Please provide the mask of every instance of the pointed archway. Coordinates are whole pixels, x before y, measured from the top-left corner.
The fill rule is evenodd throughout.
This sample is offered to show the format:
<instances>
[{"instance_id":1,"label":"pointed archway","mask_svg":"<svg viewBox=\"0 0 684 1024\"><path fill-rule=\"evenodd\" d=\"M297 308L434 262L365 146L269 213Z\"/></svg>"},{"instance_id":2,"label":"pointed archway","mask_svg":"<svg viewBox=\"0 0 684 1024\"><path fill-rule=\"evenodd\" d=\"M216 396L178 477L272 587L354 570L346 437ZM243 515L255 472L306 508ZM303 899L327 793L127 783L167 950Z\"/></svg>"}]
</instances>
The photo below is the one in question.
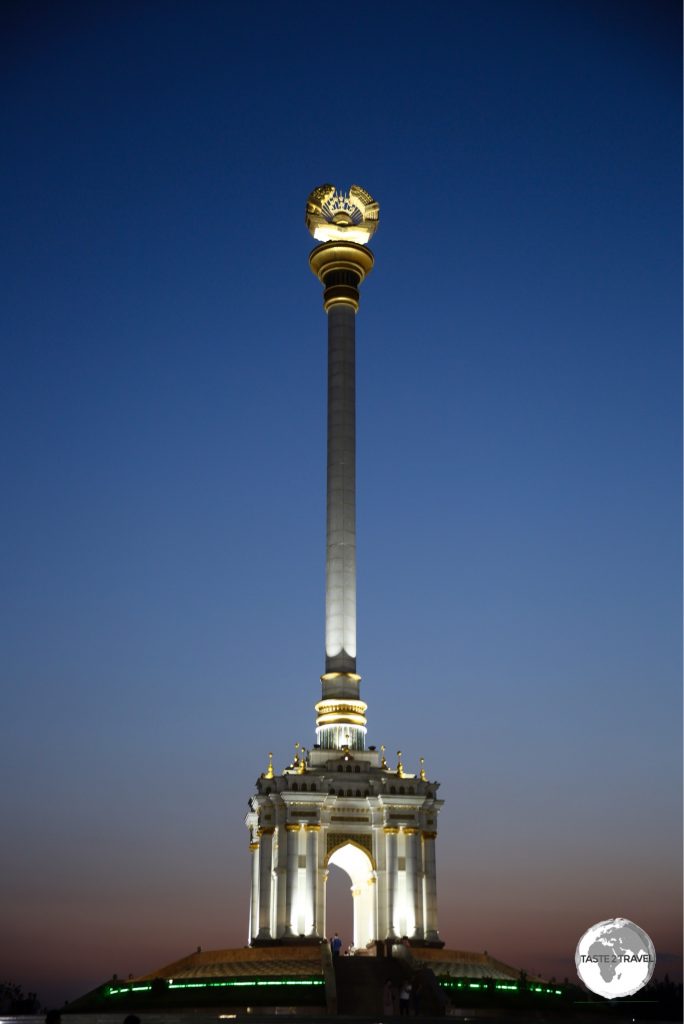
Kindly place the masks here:
<instances>
[{"instance_id":1,"label":"pointed archway","mask_svg":"<svg viewBox=\"0 0 684 1024\"><path fill-rule=\"evenodd\" d=\"M375 940L377 928L376 887L376 874L371 856L364 848L352 841L347 841L331 851L326 859L326 866L331 864L342 869L350 879L353 902L353 946L357 949L362 949Z\"/></svg>"}]
</instances>

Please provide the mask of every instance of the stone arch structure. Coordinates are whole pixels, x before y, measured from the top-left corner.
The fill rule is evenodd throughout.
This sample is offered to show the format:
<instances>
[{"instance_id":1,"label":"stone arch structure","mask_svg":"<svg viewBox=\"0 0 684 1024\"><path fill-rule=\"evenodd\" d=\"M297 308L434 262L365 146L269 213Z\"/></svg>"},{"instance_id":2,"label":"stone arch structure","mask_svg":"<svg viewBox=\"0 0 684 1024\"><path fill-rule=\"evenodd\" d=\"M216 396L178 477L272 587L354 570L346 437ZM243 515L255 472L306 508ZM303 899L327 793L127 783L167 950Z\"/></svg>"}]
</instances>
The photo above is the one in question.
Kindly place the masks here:
<instances>
[{"instance_id":1,"label":"stone arch structure","mask_svg":"<svg viewBox=\"0 0 684 1024\"><path fill-rule=\"evenodd\" d=\"M343 869L350 879L354 910L354 946L363 948L379 939L408 937L412 944L441 945L437 928L435 841L441 800L435 798L436 783L406 772L403 768L390 769L377 751L311 750L304 761L268 778L269 792L258 792L251 799L246 822L251 832L252 872L249 937L250 944L326 939L326 883L330 863ZM351 763L355 790L341 789L339 771L345 772Z\"/></svg>"}]
</instances>

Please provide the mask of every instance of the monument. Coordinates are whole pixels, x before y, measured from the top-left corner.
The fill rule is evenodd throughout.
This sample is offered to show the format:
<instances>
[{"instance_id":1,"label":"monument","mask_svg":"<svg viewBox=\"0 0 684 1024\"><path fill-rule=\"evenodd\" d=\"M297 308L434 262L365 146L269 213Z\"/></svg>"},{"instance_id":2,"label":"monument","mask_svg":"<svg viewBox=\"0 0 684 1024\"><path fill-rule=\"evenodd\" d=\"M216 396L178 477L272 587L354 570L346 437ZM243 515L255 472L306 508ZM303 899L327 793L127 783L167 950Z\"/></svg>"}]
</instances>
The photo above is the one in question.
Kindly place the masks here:
<instances>
[{"instance_id":1,"label":"monument","mask_svg":"<svg viewBox=\"0 0 684 1024\"><path fill-rule=\"evenodd\" d=\"M296 745L292 763L277 773L271 761L257 782L247 818L252 862L249 937L251 946L326 938L326 884L330 865L340 866L349 876L353 901L353 945L358 951L371 947L378 940L408 938L412 945L442 946L438 934L435 846L438 813L443 802L437 798L438 783L428 780L423 765L414 773L406 769L399 751L393 768L387 764L384 747L366 746L366 703L361 699L356 646L355 326L360 300L359 288L374 266L374 257L367 245L378 226L379 204L358 185L345 192L327 184L314 189L306 203L306 224L317 245L309 255L310 268L322 284L328 334L327 487L327 542L325 618L325 668L320 699L316 704L316 742L310 750Z\"/></svg>"},{"instance_id":2,"label":"monument","mask_svg":"<svg viewBox=\"0 0 684 1024\"><path fill-rule=\"evenodd\" d=\"M396 764L389 766L384 748L366 744L367 705L361 698L356 656L355 387L355 320L360 300L359 288L375 264L368 244L378 225L379 204L358 185L346 193L326 184L312 191L306 205L306 225L318 244L309 255L310 267L323 285L323 304L328 323L327 521L325 656L321 698L316 704L316 741L309 750L296 744L291 764L277 772L271 759L257 782L245 821L250 834L251 874L248 947L194 951L151 972L121 981L116 976L68 1006L69 1013L194 1010L211 1007L244 1012L317 1011L376 1016L383 1012L383 985L419 977L425 1010L443 1015L447 992L461 1004L523 991L560 995L560 990L526 983L520 971L484 953L444 949L438 933L435 846L439 810L438 783L427 778L422 757L417 772L408 771L398 750ZM338 865L349 877L353 901L353 947L360 957L333 958L326 937L326 884L330 865Z\"/></svg>"}]
</instances>

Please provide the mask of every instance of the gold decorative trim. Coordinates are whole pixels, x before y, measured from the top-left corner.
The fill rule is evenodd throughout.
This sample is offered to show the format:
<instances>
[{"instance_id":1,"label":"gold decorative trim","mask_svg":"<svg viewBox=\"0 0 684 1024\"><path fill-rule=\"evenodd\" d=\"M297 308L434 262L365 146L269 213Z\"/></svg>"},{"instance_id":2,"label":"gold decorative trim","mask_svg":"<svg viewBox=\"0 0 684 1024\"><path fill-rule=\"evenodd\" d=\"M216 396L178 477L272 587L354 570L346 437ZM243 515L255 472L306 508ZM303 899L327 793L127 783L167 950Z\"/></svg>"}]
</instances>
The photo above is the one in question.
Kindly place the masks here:
<instances>
[{"instance_id":1,"label":"gold decorative trim","mask_svg":"<svg viewBox=\"0 0 684 1024\"><path fill-rule=\"evenodd\" d=\"M404 830L405 835L415 835L419 833L419 829L414 827L403 827L403 832Z\"/></svg>"},{"instance_id":2,"label":"gold decorative trim","mask_svg":"<svg viewBox=\"0 0 684 1024\"><path fill-rule=\"evenodd\" d=\"M348 711L362 715L367 709L368 705L361 700L344 698L328 698L318 702L315 706L315 710L319 713L329 713L337 711Z\"/></svg>"},{"instance_id":3,"label":"gold decorative trim","mask_svg":"<svg viewBox=\"0 0 684 1024\"><path fill-rule=\"evenodd\" d=\"M362 715L349 712L343 712L338 711L320 715L316 719L316 726L340 724L338 725L348 724L352 725L365 726L367 722L366 718Z\"/></svg>"},{"instance_id":4,"label":"gold decorative trim","mask_svg":"<svg viewBox=\"0 0 684 1024\"><path fill-rule=\"evenodd\" d=\"M285 826L286 831L291 832L298 832L302 826L298 823L286 823Z\"/></svg>"},{"instance_id":5,"label":"gold decorative trim","mask_svg":"<svg viewBox=\"0 0 684 1024\"><path fill-rule=\"evenodd\" d=\"M437 831L430 831L422 830L422 839L430 839L434 840L437 836Z\"/></svg>"},{"instance_id":6,"label":"gold decorative trim","mask_svg":"<svg viewBox=\"0 0 684 1024\"><path fill-rule=\"evenodd\" d=\"M337 724L349 724L365 726L367 721L364 714L367 709L367 704L361 700L341 698L329 698L318 702L315 707L318 716L316 722L317 726Z\"/></svg>"},{"instance_id":7,"label":"gold decorative trim","mask_svg":"<svg viewBox=\"0 0 684 1024\"><path fill-rule=\"evenodd\" d=\"M331 681L337 679L344 678L357 683L361 681L362 677L356 673L344 672L346 673L334 672L322 674L320 677L321 682Z\"/></svg>"},{"instance_id":8,"label":"gold decorative trim","mask_svg":"<svg viewBox=\"0 0 684 1024\"><path fill-rule=\"evenodd\" d=\"M257 836L270 835L274 833L274 827L270 826L271 827L261 827L257 828L256 832Z\"/></svg>"},{"instance_id":9,"label":"gold decorative trim","mask_svg":"<svg viewBox=\"0 0 684 1024\"><path fill-rule=\"evenodd\" d=\"M249 847L250 851L254 852L254 851L258 850L260 846L260 842L250 842Z\"/></svg>"},{"instance_id":10,"label":"gold decorative trim","mask_svg":"<svg viewBox=\"0 0 684 1024\"><path fill-rule=\"evenodd\" d=\"M335 270L349 270L359 274L359 284L363 281L366 275L371 272L374 264L374 257L372 252L362 244L341 240L322 243L312 250L309 257L309 261L312 272L324 283L324 276Z\"/></svg>"},{"instance_id":11,"label":"gold decorative trim","mask_svg":"<svg viewBox=\"0 0 684 1024\"><path fill-rule=\"evenodd\" d=\"M358 313L359 297L358 287L375 264L373 255L364 245L351 241L325 241L313 250L309 258L311 270L324 285L323 305L326 313L335 305L341 304L350 306ZM346 279L349 274L351 279Z\"/></svg>"},{"instance_id":12,"label":"gold decorative trim","mask_svg":"<svg viewBox=\"0 0 684 1024\"><path fill-rule=\"evenodd\" d=\"M321 828L321 824L305 824L304 827L305 831L310 832L318 832Z\"/></svg>"},{"instance_id":13,"label":"gold decorative trim","mask_svg":"<svg viewBox=\"0 0 684 1024\"><path fill-rule=\"evenodd\" d=\"M386 835L395 835L399 833L399 828L394 826L384 826L383 831Z\"/></svg>"}]
</instances>

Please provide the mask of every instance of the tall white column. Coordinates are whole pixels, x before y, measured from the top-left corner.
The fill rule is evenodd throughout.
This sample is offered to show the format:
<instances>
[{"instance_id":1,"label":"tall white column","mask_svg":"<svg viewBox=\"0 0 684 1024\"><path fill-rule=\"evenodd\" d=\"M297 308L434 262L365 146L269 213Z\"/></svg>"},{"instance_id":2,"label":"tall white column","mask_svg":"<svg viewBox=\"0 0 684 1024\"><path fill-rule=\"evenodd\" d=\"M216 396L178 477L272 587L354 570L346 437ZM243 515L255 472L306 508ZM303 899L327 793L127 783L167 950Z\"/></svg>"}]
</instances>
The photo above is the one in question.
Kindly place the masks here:
<instances>
[{"instance_id":1,"label":"tall white column","mask_svg":"<svg viewBox=\"0 0 684 1024\"><path fill-rule=\"evenodd\" d=\"M355 489L355 311L352 305L339 302L328 310L328 418L326 606L326 672L356 673L356 546Z\"/></svg>"},{"instance_id":2,"label":"tall white column","mask_svg":"<svg viewBox=\"0 0 684 1024\"><path fill-rule=\"evenodd\" d=\"M390 827L385 827L386 843L386 876L387 898L387 937L397 938L396 925L398 884L398 852L397 848L398 828Z\"/></svg>"},{"instance_id":3,"label":"tall white column","mask_svg":"<svg viewBox=\"0 0 684 1024\"><path fill-rule=\"evenodd\" d=\"M371 941L377 937L376 929L375 884L375 877L371 874L368 878L364 879L358 887L358 895L355 899L354 908L354 945L359 948L366 948Z\"/></svg>"},{"instance_id":4,"label":"tall white column","mask_svg":"<svg viewBox=\"0 0 684 1024\"><path fill-rule=\"evenodd\" d=\"M327 932L327 921L326 917L327 913L327 884L329 876L329 870L325 869L321 866L318 872L317 891L317 925L318 935L322 938L326 938Z\"/></svg>"},{"instance_id":5,"label":"tall white column","mask_svg":"<svg viewBox=\"0 0 684 1024\"><path fill-rule=\"evenodd\" d=\"M281 847L286 847L286 841L282 838L279 843L278 863L273 872L273 901L271 917L272 925L272 936L279 939L284 935L286 928L285 907L287 872L285 860L285 852L281 853Z\"/></svg>"},{"instance_id":6,"label":"tall white column","mask_svg":"<svg viewBox=\"0 0 684 1024\"><path fill-rule=\"evenodd\" d=\"M324 285L323 305L328 317L328 406L327 495L325 672L322 678L322 699L317 705L317 740L323 749L365 749L366 704L358 699L360 678L356 673L356 525L355 502L355 318L359 305L359 286L374 265L373 254L362 244L345 240L341 236L316 247L309 256L310 267Z\"/></svg>"},{"instance_id":7,"label":"tall white column","mask_svg":"<svg viewBox=\"0 0 684 1024\"><path fill-rule=\"evenodd\" d=\"M259 873L259 842L251 842L249 846L251 857L251 892L249 926L249 943L258 936L259 926L258 914L259 912L259 888L260 884Z\"/></svg>"},{"instance_id":8,"label":"tall white column","mask_svg":"<svg viewBox=\"0 0 684 1024\"><path fill-rule=\"evenodd\" d=\"M377 926L377 878L372 874L367 881L367 885L368 891L367 895L368 907L368 933L367 942L371 942L378 938L379 934Z\"/></svg>"},{"instance_id":9,"label":"tall white column","mask_svg":"<svg viewBox=\"0 0 684 1024\"><path fill-rule=\"evenodd\" d=\"M437 904L436 871L435 841L437 833L432 831L422 831L423 861L425 875L424 888L424 924L426 940L435 940L439 938L437 927Z\"/></svg>"},{"instance_id":10,"label":"tall white column","mask_svg":"<svg viewBox=\"0 0 684 1024\"><path fill-rule=\"evenodd\" d=\"M306 835L306 890L305 911L304 934L310 936L320 935L319 924L316 913L317 907L317 892L316 888L318 869L318 837L320 825L305 825Z\"/></svg>"},{"instance_id":11,"label":"tall white column","mask_svg":"<svg viewBox=\"0 0 684 1024\"><path fill-rule=\"evenodd\" d=\"M414 938L419 939L424 939L424 874L422 850L422 839L420 831L416 829L412 837L412 841L414 852L414 878L413 901L415 916L415 925Z\"/></svg>"},{"instance_id":12,"label":"tall white column","mask_svg":"<svg viewBox=\"0 0 684 1024\"><path fill-rule=\"evenodd\" d=\"M364 923L363 919L364 911L364 902L363 898L365 894L361 885L351 885L351 891L353 906L353 931L352 944L354 948L361 948L363 944L363 933Z\"/></svg>"},{"instance_id":13,"label":"tall white column","mask_svg":"<svg viewBox=\"0 0 684 1024\"><path fill-rule=\"evenodd\" d=\"M405 852L405 896L404 919L404 933L409 938L416 937L416 844L417 828L404 828Z\"/></svg>"},{"instance_id":14,"label":"tall white column","mask_svg":"<svg viewBox=\"0 0 684 1024\"><path fill-rule=\"evenodd\" d=\"M299 836L300 824L285 824L287 839L285 912L285 929L284 934L287 938L297 934L297 921L292 919L297 911L296 899L299 864Z\"/></svg>"},{"instance_id":15,"label":"tall white column","mask_svg":"<svg viewBox=\"0 0 684 1024\"><path fill-rule=\"evenodd\" d=\"M273 828L261 828L260 833L260 839L258 855L258 865L259 873L258 890L259 894L258 905L258 939L268 939L273 937L271 933L271 906L272 884L272 852Z\"/></svg>"}]
</instances>

